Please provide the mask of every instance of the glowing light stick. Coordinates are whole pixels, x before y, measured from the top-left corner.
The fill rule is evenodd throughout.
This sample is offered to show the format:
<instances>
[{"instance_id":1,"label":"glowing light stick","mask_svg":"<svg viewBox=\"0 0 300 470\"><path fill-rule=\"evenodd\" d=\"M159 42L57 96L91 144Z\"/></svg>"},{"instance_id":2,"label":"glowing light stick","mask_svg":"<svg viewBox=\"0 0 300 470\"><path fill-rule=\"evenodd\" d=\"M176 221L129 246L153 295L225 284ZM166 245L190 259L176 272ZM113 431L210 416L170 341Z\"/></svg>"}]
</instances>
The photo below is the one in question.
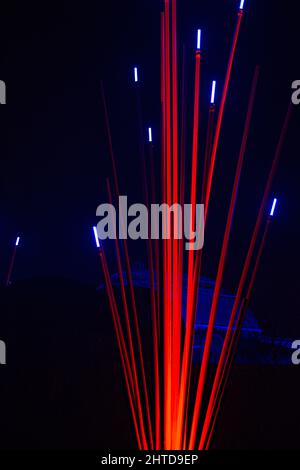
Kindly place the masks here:
<instances>
[{"instance_id":1,"label":"glowing light stick","mask_svg":"<svg viewBox=\"0 0 300 470\"><path fill-rule=\"evenodd\" d=\"M98 235L97 230L97 229L94 225L93 229L95 240L97 248L100 248L100 244Z\"/></svg>"},{"instance_id":2,"label":"glowing light stick","mask_svg":"<svg viewBox=\"0 0 300 470\"><path fill-rule=\"evenodd\" d=\"M198 29L197 34L197 50L200 50L201 48L201 29Z\"/></svg>"},{"instance_id":3,"label":"glowing light stick","mask_svg":"<svg viewBox=\"0 0 300 470\"><path fill-rule=\"evenodd\" d=\"M270 217L273 217L274 215L277 203L278 202L276 198L274 198L272 206L270 213Z\"/></svg>"},{"instance_id":4,"label":"glowing light stick","mask_svg":"<svg viewBox=\"0 0 300 470\"><path fill-rule=\"evenodd\" d=\"M212 83L211 98L211 104L215 104L215 100L216 86L216 81L213 81Z\"/></svg>"}]
</instances>

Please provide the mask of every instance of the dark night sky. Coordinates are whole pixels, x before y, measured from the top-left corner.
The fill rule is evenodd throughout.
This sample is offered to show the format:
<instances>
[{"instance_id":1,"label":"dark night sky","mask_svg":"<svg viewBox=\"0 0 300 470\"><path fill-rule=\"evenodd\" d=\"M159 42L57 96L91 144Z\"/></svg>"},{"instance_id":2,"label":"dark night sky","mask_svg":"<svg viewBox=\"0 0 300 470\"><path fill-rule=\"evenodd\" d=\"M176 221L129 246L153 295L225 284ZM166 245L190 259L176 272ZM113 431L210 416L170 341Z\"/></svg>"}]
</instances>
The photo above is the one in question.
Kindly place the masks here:
<instances>
[{"instance_id":1,"label":"dark night sky","mask_svg":"<svg viewBox=\"0 0 300 470\"><path fill-rule=\"evenodd\" d=\"M132 81L132 66L140 66L143 85L142 95L145 124L151 123L155 134L159 135L159 14L161 5L159 0L142 0L87 2L18 2L13 0L1 7L0 47L1 79L6 81L8 106L1 108L0 235L0 272L3 279L13 242L18 234L22 236L22 246L18 254L15 277L19 279L47 275L69 277L96 284L101 274L90 229L96 221L95 215L96 207L107 199L105 191L105 178L110 172L100 92L100 80L104 80L109 102L114 143L123 192L135 203L141 197L137 163L138 145ZM204 274L214 278L225 219L252 75L256 64L262 67L253 123L251 130L224 287L234 293L279 133L290 97L292 80L300 79L299 47L300 43L299 1L246 0L246 13L241 33L226 109L213 189L213 197L206 241ZM269 331L279 335L300 336L299 267L298 243L300 232L299 205L299 122L300 107L295 109L278 173L273 188L280 201L276 221L272 227L262 262L251 307L262 324ZM188 99L192 100L193 78L193 52L196 28L202 27L204 52L201 97L201 143L205 132L208 99L211 79L219 80L219 98L235 21L236 0L219 1L179 0L179 41L185 43L188 57ZM133 259L140 257L139 249L133 246Z\"/></svg>"}]
</instances>

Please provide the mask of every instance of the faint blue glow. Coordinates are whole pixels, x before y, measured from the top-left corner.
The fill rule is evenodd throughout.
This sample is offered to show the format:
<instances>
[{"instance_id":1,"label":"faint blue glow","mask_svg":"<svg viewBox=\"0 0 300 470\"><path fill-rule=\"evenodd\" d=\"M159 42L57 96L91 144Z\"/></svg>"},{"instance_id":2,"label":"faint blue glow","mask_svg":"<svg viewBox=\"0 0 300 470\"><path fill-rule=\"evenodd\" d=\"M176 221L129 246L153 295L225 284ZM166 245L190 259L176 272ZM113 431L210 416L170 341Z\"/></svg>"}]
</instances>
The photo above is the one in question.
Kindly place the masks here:
<instances>
[{"instance_id":1,"label":"faint blue glow","mask_svg":"<svg viewBox=\"0 0 300 470\"><path fill-rule=\"evenodd\" d=\"M245 332L252 332L262 333L262 330L257 328L242 327L241 330ZM207 329L207 324L200 323L196 323L196 329ZM222 330L227 331L227 326L217 325L215 325L215 329L218 330ZM201 345L196 345L195 344L194 349L201 349L204 347Z\"/></svg>"},{"instance_id":2,"label":"faint blue glow","mask_svg":"<svg viewBox=\"0 0 300 470\"><path fill-rule=\"evenodd\" d=\"M272 206L270 213L270 216L273 217L274 215L277 203L277 199L275 198L274 198Z\"/></svg>"},{"instance_id":3,"label":"faint blue glow","mask_svg":"<svg viewBox=\"0 0 300 470\"><path fill-rule=\"evenodd\" d=\"M197 34L197 50L200 50L201 48L201 29L198 29Z\"/></svg>"},{"instance_id":4,"label":"faint blue glow","mask_svg":"<svg viewBox=\"0 0 300 470\"><path fill-rule=\"evenodd\" d=\"M138 70L136 66L134 69L134 80L137 84L138 80Z\"/></svg>"},{"instance_id":5,"label":"faint blue glow","mask_svg":"<svg viewBox=\"0 0 300 470\"><path fill-rule=\"evenodd\" d=\"M17 237L16 241L15 246L18 246L20 241L20 237Z\"/></svg>"},{"instance_id":6,"label":"faint blue glow","mask_svg":"<svg viewBox=\"0 0 300 470\"><path fill-rule=\"evenodd\" d=\"M240 10L243 10L244 8L244 6L245 0L241 0L240 3Z\"/></svg>"},{"instance_id":7,"label":"faint blue glow","mask_svg":"<svg viewBox=\"0 0 300 470\"><path fill-rule=\"evenodd\" d=\"M216 85L216 81L213 81L212 83L211 98L211 104L214 104L215 103L215 99Z\"/></svg>"},{"instance_id":8,"label":"faint blue glow","mask_svg":"<svg viewBox=\"0 0 300 470\"><path fill-rule=\"evenodd\" d=\"M97 248L100 248L100 244L98 235L97 230L98 229L94 226L93 228L95 239L96 244Z\"/></svg>"},{"instance_id":9,"label":"faint blue glow","mask_svg":"<svg viewBox=\"0 0 300 470\"><path fill-rule=\"evenodd\" d=\"M152 128L149 127L148 130L148 136L149 142L152 142Z\"/></svg>"}]
</instances>

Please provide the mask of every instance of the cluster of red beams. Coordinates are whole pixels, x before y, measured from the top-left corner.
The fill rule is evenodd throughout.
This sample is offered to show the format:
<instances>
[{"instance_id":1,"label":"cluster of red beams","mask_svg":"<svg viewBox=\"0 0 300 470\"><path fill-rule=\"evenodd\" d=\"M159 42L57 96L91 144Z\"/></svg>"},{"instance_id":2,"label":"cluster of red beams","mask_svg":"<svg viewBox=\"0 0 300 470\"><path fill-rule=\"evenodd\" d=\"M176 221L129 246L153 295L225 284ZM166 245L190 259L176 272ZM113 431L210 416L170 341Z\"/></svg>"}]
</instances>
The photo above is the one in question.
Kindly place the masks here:
<instances>
[{"instance_id":1,"label":"cluster of red beams","mask_svg":"<svg viewBox=\"0 0 300 470\"><path fill-rule=\"evenodd\" d=\"M136 437L139 449L176 450L209 448L244 317L248 305L270 223L265 216L272 183L282 149L291 113L290 106L285 118L238 285L235 299L217 366L211 386L208 382L207 376L213 335L240 179L255 100L259 71L256 67L252 82L240 150L238 157L210 312L200 369L197 375L195 391L192 386L192 358L195 329L195 321L202 263L202 251L189 251L187 257L187 280L186 305L183 304L184 241L171 238L160 242L148 240L147 247L149 261L153 351L153 378L147 379L143 347L127 242L115 240L115 244L122 303L118 305L113 288L103 245L99 251L119 349ZM194 103L191 166L191 179L187 183L185 176L186 144L186 115L184 61L182 75L182 92L178 93L177 41L176 21L176 0L165 0L165 8L161 16L161 92L162 146L161 151L162 173L162 200L170 205L183 202L184 197L188 192L191 205L195 209L197 194L201 192L201 201L205 206L205 221L207 216L224 112L242 19L243 11L239 9L219 108L215 125L215 106L211 105L208 112L207 132L202 176L199 177L199 150L198 145L201 50L196 50L195 59ZM119 196L119 185L104 91L103 98L110 153L112 161L115 196ZM129 294L125 287L121 251L124 255ZM149 203L149 195L146 174L144 170L145 196ZM186 311L186 330L182 331L182 309ZM109 181L106 182L110 203L113 197ZM154 198L154 176L152 171L151 193ZM205 408L203 396L206 389L208 398ZM191 218L191 231L194 225L195 210ZM179 95L181 95L181 116L179 117ZM266 219L266 225L262 235L262 225ZM151 159L153 149L150 144Z\"/></svg>"}]
</instances>

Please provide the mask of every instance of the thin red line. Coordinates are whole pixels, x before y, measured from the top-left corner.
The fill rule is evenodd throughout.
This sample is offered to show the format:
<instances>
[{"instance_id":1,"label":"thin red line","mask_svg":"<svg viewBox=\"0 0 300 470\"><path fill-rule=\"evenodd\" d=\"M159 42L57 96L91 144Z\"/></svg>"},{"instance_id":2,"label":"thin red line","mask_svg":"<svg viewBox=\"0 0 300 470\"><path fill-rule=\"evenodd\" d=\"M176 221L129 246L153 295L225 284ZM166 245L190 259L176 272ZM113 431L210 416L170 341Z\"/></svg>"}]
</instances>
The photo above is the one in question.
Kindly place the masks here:
<instances>
[{"instance_id":1,"label":"thin red line","mask_svg":"<svg viewBox=\"0 0 300 470\"><path fill-rule=\"evenodd\" d=\"M130 292L133 309L133 315L138 347L141 369L146 410L149 431L150 443L152 449L153 447L153 441L150 411L148 394L142 348L139 329L138 318L135 297L132 279L130 263L126 240L123 240L124 252ZM111 132L109 118L103 83L101 81L101 87L103 103L105 115L105 121L108 138L109 148L113 172L113 176L116 195L118 198L119 194L119 188L117 172L113 148ZM107 181L111 202L112 204L112 197L108 181ZM122 289L122 298L126 298L125 293ZM127 301L124 307L128 310ZM117 249L119 249L117 241L116 242ZM127 322L127 327L131 324Z\"/></svg>"},{"instance_id":2,"label":"thin red line","mask_svg":"<svg viewBox=\"0 0 300 470\"><path fill-rule=\"evenodd\" d=\"M204 162L203 172L202 189L201 203L203 203L204 205L205 200L206 188L207 184L208 172L208 167L209 169L211 155L213 139L213 131L215 111L215 106L211 105L209 109L208 123L205 149Z\"/></svg>"},{"instance_id":3,"label":"thin red line","mask_svg":"<svg viewBox=\"0 0 300 470\"><path fill-rule=\"evenodd\" d=\"M133 402L135 394L134 393L134 387L133 383L132 370L129 364L129 360L128 355L126 348L123 330L122 329L115 300L105 257L103 249L99 253L99 254L105 278L105 282L107 290L114 326L123 369L127 391L136 435L139 449L141 450L143 448L141 442L139 427L138 426L135 408Z\"/></svg>"},{"instance_id":4,"label":"thin red line","mask_svg":"<svg viewBox=\"0 0 300 470\"><path fill-rule=\"evenodd\" d=\"M172 283L173 293L172 291L173 306L172 310L173 316L172 349L172 407L173 411L172 426L172 433L174 436L175 428L175 423L177 411L179 382L181 346L181 306L179 297L178 278L178 269L179 243L175 236L173 240L173 255L172 266L173 276ZM178 204L178 106L177 63L177 15L176 0L172 0L172 98L173 126L172 130L173 136L173 159L172 163L173 173L173 204ZM178 216L175 211L173 222L173 227L177 232L178 224Z\"/></svg>"},{"instance_id":5,"label":"thin red line","mask_svg":"<svg viewBox=\"0 0 300 470\"><path fill-rule=\"evenodd\" d=\"M126 263L129 279L129 283L134 315L134 321L138 343L140 361L145 399L146 406L147 420L149 432L150 445L151 449L154 449L154 444L152 426L149 402L149 397L146 379L143 355L141 339L139 328L138 317L131 271L130 261L126 242L124 239L124 248ZM147 207L149 207L149 198L148 183L146 173L145 148L144 144L143 129L144 129L142 115L142 109L140 92L140 88L136 86L136 94L137 110L139 130L139 140L140 154L142 167L144 196ZM153 258L151 242L148 237L148 254L151 274L153 271ZM157 332L156 323L153 323L153 340L156 345L157 339ZM153 318L156 322L156 310L154 310ZM155 308L155 305L151 304L151 309ZM157 346L153 350L157 352ZM157 359L155 356L155 360L157 363Z\"/></svg>"},{"instance_id":6,"label":"thin red line","mask_svg":"<svg viewBox=\"0 0 300 470\"><path fill-rule=\"evenodd\" d=\"M235 345L234 342L235 337L232 336L228 352L226 363L223 369L216 396L213 409L211 418L212 422L206 444L204 444L204 439L202 444L200 444L200 448L207 450L210 446L211 441L214 431L216 423L221 406L224 394L228 381L233 361ZM247 311L247 303L245 298L241 306L241 311ZM238 328L240 333L239 325L237 322L236 328Z\"/></svg>"},{"instance_id":7,"label":"thin red line","mask_svg":"<svg viewBox=\"0 0 300 470\"><path fill-rule=\"evenodd\" d=\"M129 313L128 305L126 295L123 275L120 252L118 241L116 238L115 243L117 260L117 264L118 272L120 283L122 300L125 316L125 321L129 345L129 353L131 361L131 365L133 372L134 384L136 396L138 412L139 419L140 421L142 442L145 450L149 449L146 437L145 430L142 408L139 386L134 349L133 344ZM107 189L110 203L112 204L112 196L109 182L107 179ZM138 343L139 351L141 351L141 341L139 336L138 339ZM139 359L142 360L142 355Z\"/></svg>"},{"instance_id":8,"label":"thin red line","mask_svg":"<svg viewBox=\"0 0 300 470\"><path fill-rule=\"evenodd\" d=\"M246 314L258 270L263 252L271 221L268 217L264 232L259 249L246 296L240 309L230 343L226 360L219 383L218 391L215 400L214 407L217 405L216 411L211 413L214 414L214 419L210 429L210 433L206 443L205 448L208 449L210 445L216 422L228 380L239 339L244 318ZM202 442L201 449L203 446L205 441L206 435L203 435Z\"/></svg>"},{"instance_id":9,"label":"thin red line","mask_svg":"<svg viewBox=\"0 0 300 470\"><path fill-rule=\"evenodd\" d=\"M159 371L158 337L158 326L157 309L155 291L155 285L154 264L152 242L149 237L147 240L147 248L149 264L150 278L151 307L152 321L153 350L154 368L154 379L155 401L155 449L159 449L161 437L160 434L160 394ZM146 204L149 208L149 196L147 179L146 172L145 160L143 160L143 171L144 187ZM151 428L151 423L147 423ZM151 151L152 149L152 143L151 145ZM152 437L152 430L151 435Z\"/></svg>"},{"instance_id":10,"label":"thin red line","mask_svg":"<svg viewBox=\"0 0 300 470\"><path fill-rule=\"evenodd\" d=\"M110 125L108 112L107 105L104 88L103 82L101 80L101 91L104 110L105 122L108 140L110 158L111 158L112 167L113 173L113 178L115 189L115 194L118 195L120 194L119 190L119 186L117 173L114 155Z\"/></svg>"},{"instance_id":11,"label":"thin red line","mask_svg":"<svg viewBox=\"0 0 300 470\"><path fill-rule=\"evenodd\" d=\"M250 126L253 110L259 72L258 67L255 72L252 84L250 97L243 136L242 142L237 165L230 204L222 246L213 296L207 331L199 377L197 392L191 430L189 448L193 449L195 445L196 436L205 383L213 334L214 327L222 284L222 282L230 236L232 224L236 203L240 179L248 138Z\"/></svg>"},{"instance_id":12,"label":"thin red line","mask_svg":"<svg viewBox=\"0 0 300 470\"><path fill-rule=\"evenodd\" d=\"M188 256L188 268L187 291L186 316L186 330L183 351L179 393L178 414L176 429L176 435L175 444L176 448L180 449L182 445L186 400L186 394L189 369L189 363L193 334L193 329L192 320L193 314L192 310L193 298L193 281L194 259L194 251L190 250ZM196 200L197 167L198 151L199 114L200 79L200 71L201 55L197 51L195 61L195 79L194 102L193 137L192 160L191 187L191 207L190 230L191 232L194 227Z\"/></svg>"},{"instance_id":13,"label":"thin red line","mask_svg":"<svg viewBox=\"0 0 300 470\"><path fill-rule=\"evenodd\" d=\"M277 146L266 186L254 229L244 265L237 292L235 301L232 310L223 345L216 372L209 403L207 411L208 420L211 413L220 378L220 375L224 365L231 335L232 330L236 319L236 314L239 307L246 278L248 274L249 268L259 231L264 214L271 187L279 161L285 139L292 110L292 106L290 103L288 109Z\"/></svg>"},{"instance_id":14,"label":"thin red line","mask_svg":"<svg viewBox=\"0 0 300 470\"><path fill-rule=\"evenodd\" d=\"M208 211L208 207L210 199L211 189L216 157L219 141L224 112L231 74L235 54L242 18L244 13L240 10L238 13L237 23L235 31L226 74L222 95L219 113L218 116L215 135L212 152L210 166L208 174L206 196L205 204L205 208L206 214Z\"/></svg>"},{"instance_id":15,"label":"thin red line","mask_svg":"<svg viewBox=\"0 0 300 470\"><path fill-rule=\"evenodd\" d=\"M12 254L8 271L6 279L6 286L8 287L10 283L13 270L15 262L16 254L17 250L17 246L14 246L14 248Z\"/></svg>"},{"instance_id":16,"label":"thin red line","mask_svg":"<svg viewBox=\"0 0 300 470\"><path fill-rule=\"evenodd\" d=\"M184 207L185 183L185 160L186 138L186 90L185 67L185 49L183 46L182 69L182 103L181 126L181 140L180 163L180 201L181 207ZM182 301L183 279L183 262L184 242L183 237L179 242L179 253L178 276L178 299L180 310L180 314L182 317ZM174 444L176 449L176 440L175 440ZM178 416L178 406L177 408L177 418ZM181 340L181 334L180 336L180 342ZM181 368L180 371L181 374Z\"/></svg>"},{"instance_id":17,"label":"thin red line","mask_svg":"<svg viewBox=\"0 0 300 470\"><path fill-rule=\"evenodd\" d=\"M164 292L165 301L164 324L164 374L165 386L164 390L165 410L165 433L164 438L166 450L171 449L172 439L172 379L171 375L172 371L172 343L171 339L172 329L172 319L171 310L172 292L171 288L172 286L171 275L172 269L171 246L170 239L165 241L166 272L165 270L166 280L166 289ZM169 0L165 0L165 50L166 64L165 68L166 72L166 193L168 206L171 202L171 93L170 70L170 15ZM169 224L168 219L164 223Z\"/></svg>"},{"instance_id":18,"label":"thin red line","mask_svg":"<svg viewBox=\"0 0 300 470\"><path fill-rule=\"evenodd\" d=\"M154 242L154 256L155 266L156 288L156 301L157 323L157 330L158 342L159 344L160 332L160 321L159 323L160 315L160 257L159 241L157 238ZM152 143L149 150L150 158L150 165L151 187L151 201L153 204L156 203L156 186L154 166L154 147ZM157 226L156 229L157 231Z\"/></svg>"},{"instance_id":19,"label":"thin red line","mask_svg":"<svg viewBox=\"0 0 300 470\"><path fill-rule=\"evenodd\" d=\"M193 291L193 315L192 319L193 341L190 350L189 365L188 382L186 397L186 406L185 417L184 436L183 449L186 449L187 445L188 423L188 414L189 408L191 383L192 365L192 360L194 340L195 325L197 308L198 308L199 287L202 261L203 250L199 250L196 255L196 259L194 272ZM209 109L206 142L205 147L203 177L202 180L201 201L203 204L205 192L206 172L206 167L208 166L211 150L213 130L214 116L215 107L211 105Z\"/></svg>"}]
</instances>

